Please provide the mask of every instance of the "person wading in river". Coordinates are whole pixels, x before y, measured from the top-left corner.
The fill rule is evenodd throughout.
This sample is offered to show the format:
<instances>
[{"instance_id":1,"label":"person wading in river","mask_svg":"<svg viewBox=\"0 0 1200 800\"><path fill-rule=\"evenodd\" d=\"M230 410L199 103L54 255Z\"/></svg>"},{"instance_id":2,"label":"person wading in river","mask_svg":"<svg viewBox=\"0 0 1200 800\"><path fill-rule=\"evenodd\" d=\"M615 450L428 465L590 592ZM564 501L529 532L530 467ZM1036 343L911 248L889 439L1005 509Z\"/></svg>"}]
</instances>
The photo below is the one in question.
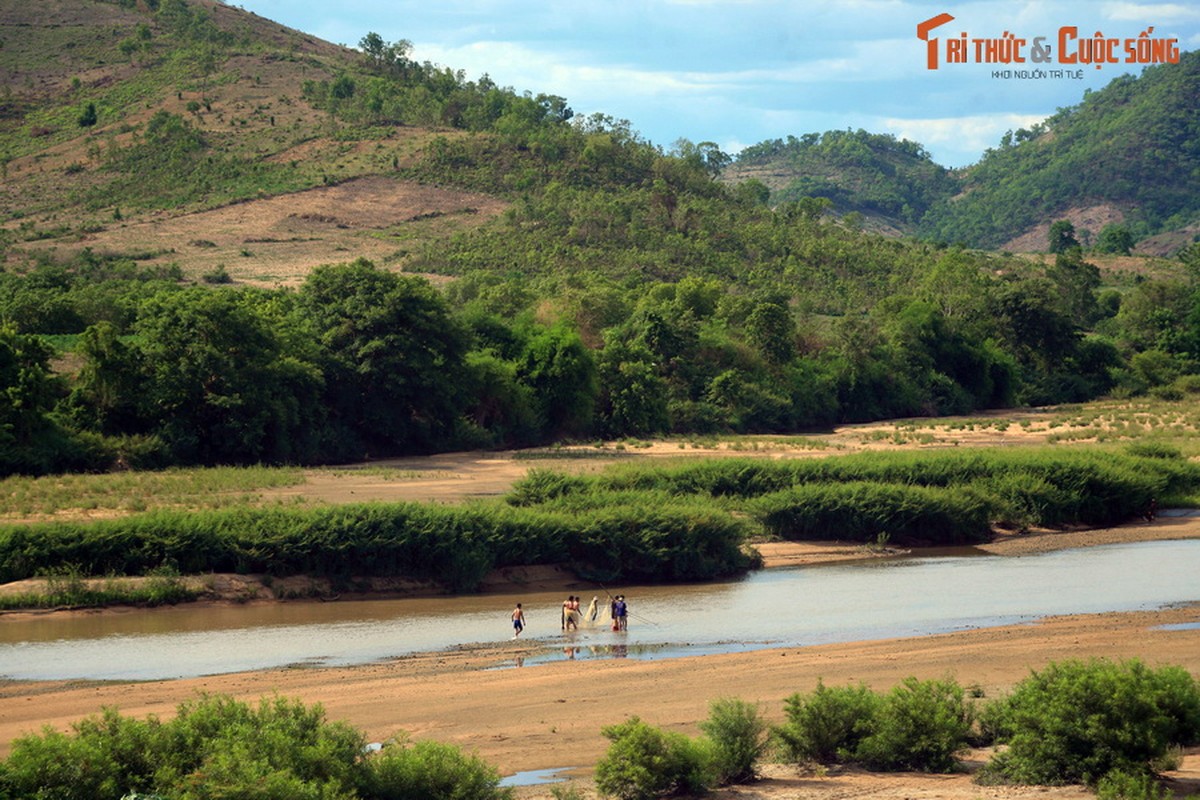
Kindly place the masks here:
<instances>
[{"instance_id":1,"label":"person wading in river","mask_svg":"<svg viewBox=\"0 0 1200 800\"><path fill-rule=\"evenodd\" d=\"M613 605L614 625L614 630L618 630L623 631L627 630L628 608L627 604L623 595L618 595Z\"/></svg>"},{"instance_id":2,"label":"person wading in river","mask_svg":"<svg viewBox=\"0 0 1200 800\"><path fill-rule=\"evenodd\" d=\"M525 625L525 619L521 603L517 603L511 615L514 632L512 639L516 639L521 633Z\"/></svg>"},{"instance_id":3,"label":"person wading in river","mask_svg":"<svg viewBox=\"0 0 1200 800\"><path fill-rule=\"evenodd\" d=\"M565 631L578 630L579 612L579 602L577 598L572 595L563 603L562 618L562 629Z\"/></svg>"}]
</instances>

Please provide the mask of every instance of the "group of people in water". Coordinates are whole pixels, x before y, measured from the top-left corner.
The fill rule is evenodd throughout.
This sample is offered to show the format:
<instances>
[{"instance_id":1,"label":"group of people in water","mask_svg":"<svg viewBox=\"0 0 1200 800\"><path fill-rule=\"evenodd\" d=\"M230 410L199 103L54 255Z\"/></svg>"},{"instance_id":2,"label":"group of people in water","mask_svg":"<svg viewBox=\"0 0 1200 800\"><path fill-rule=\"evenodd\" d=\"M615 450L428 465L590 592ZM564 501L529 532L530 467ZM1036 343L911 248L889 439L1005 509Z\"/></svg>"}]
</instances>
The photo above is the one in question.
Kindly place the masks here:
<instances>
[{"instance_id":1,"label":"group of people in water","mask_svg":"<svg viewBox=\"0 0 1200 800\"><path fill-rule=\"evenodd\" d=\"M594 628L600 617L600 602L598 596L594 596L586 610L581 610L582 597L571 595L562 603L561 628L564 633L579 630L581 624ZM612 631L625 631L628 627L628 605L623 595L610 596L609 615ZM517 603L511 615L514 632L513 639L517 638L522 632L526 625L522 604Z\"/></svg>"}]
</instances>

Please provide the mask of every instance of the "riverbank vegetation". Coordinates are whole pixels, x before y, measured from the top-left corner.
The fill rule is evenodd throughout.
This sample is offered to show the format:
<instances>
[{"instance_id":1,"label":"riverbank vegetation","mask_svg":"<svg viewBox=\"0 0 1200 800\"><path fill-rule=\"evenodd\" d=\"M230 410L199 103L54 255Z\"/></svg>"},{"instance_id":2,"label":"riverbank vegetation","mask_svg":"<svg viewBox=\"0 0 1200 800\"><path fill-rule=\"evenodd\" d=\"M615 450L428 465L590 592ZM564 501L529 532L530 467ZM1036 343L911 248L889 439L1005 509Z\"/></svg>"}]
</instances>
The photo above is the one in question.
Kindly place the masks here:
<instances>
[{"instance_id":1,"label":"riverbank vegetation","mask_svg":"<svg viewBox=\"0 0 1200 800\"><path fill-rule=\"evenodd\" d=\"M544 468L533 468L504 498L453 505L423 503L241 506L184 510L167 507L111 519L43 522L0 528L0 582L57 574L65 563L76 577L223 573L264 574L271 577L305 575L330 579L336 587L351 588L356 578L397 577L436 583L451 592L471 592L494 568L561 563L585 579L633 583L705 580L739 574L759 563L748 543L754 539L847 540L865 544L948 545L985 541L997 526L1017 528L1115 524L1144 514L1153 499L1160 505L1190 501L1200 489L1200 466L1169 446L1141 443L1124 447L985 449L877 452L788 460L736 458L707 459L658 465L616 464L596 474L576 475Z\"/></svg>"},{"instance_id":2,"label":"riverbank vegetation","mask_svg":"<svg viewBox=\"0 0 1200 800\"><path fill-rule=\"evenodd\" d=\"M608 581L638 582L704 580L740 573L757 563L742 547L751 529L747 523L710 504L696 502L657 507L628 502L580 514L486 503L455 506L408 504L347 505L309 509L239 509L192 512L163 511L91 523L52 523L10 527L0 533L0 582L34 577L65 563L77 565L86 575L141 575L165 568L189 574L213 572L262 573L276 577L300 574L332 578L346 586L353 577L390 576L433 581L451 591L472 591L491 569L508 566L567 563L581 576Z\"/></svg>"},{"instance_id":3,"label":"riverbank vegetation","mask_svg":"<svg viewBox=\"0 0 1200 800\"><path fill-rule=\"evenodd\" d=\"M1200 742L1200 686L1186 670L1175 666L1147 667L1139 661L1097 661L1052 663L1023 680L1005 697L982 702L951 678L924 681L910 677L883 694L863 686L825 687L786 697L782 722L769 725L761 707L732 697L712 702L698 738L658 728L634 717L599 731L612 743L594 770L598 793L621 800L646 800L679 795L699 796L714 787L752 780L766 758L810 768L854 763L879 772L951 772L961 769L960 757L969 747L1007 744L975 777L980 784L1058 785L1084 783L1110 800L1155 800L1167 796L1156 775L1173 767L1172 752ZM180 705L171 720L127 718L112 709L73 724L71 735L50 730L18 738L0 769L0 799L51 796L60 800L168 797L184 800L217 797L346 800L453 798L460 800L509 800L513 790L501 787L497 769L451 745L401 739L368 748L363 735L344 723L326 721L323 708L276 697L254 707L228 697L206 695ZM584 793L571 786L555 797L582 798Z\"/></svg>"},{"instance_id":4,"label":"riverbank vegetation","mask_svg":"<svg viewBox=\"0 0 1200 800\"><path fill-rule=\"evenodd\" d=\"M993 525L1027 528L1074 524L1109 525L1142 515L1151 502L1191 502L1200 486L1200 466L1184 458L1179 450L1166 445L1141 444L1124 448L1047 448L874 452L831 457L780 460L731 458L691 461L672 466L618 465L596 476L570 476L547 470L535 470L515 485L507 501L521 506L575 509L599 506L616 498L640 497L660 505L678 498L708 498L721 507L748 513L763 527L759 534L787 539L838 539L866 542L882 540L942 545L981 541L989 536Z\"/></svg>"}]
</instances>

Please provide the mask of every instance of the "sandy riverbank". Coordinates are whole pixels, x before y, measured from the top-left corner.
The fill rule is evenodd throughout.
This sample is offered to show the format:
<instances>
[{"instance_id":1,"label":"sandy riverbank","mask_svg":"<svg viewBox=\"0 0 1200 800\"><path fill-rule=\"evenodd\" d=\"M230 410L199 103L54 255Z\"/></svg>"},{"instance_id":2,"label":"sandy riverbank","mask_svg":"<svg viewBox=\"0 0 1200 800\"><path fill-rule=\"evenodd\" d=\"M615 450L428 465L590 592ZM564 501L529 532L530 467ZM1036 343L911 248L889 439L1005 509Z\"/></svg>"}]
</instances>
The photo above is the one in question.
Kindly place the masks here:
<instances>
[{"instance_id":1,"label":"sandy riverbank","mask_svg":"<svg viewBox=\"0 0 1200 800\"><path fill-rule=\"evenodd\" d=\"M1200 622L1200 605L1154 611L1060 617L1023 625L934 636L655 661L565 661L527 668L485 670L491 664L511 661L534 643L504 642L453 652L433 653L352 668L284 669L194 679L131 684L11 683L0 685L0 751L6 752L12 738L48 725L59 729L108 705L130 715L169 715L177 704L198 692L226 693L250 700L275 693L323 704L330 718L349 721L375 742L403 733L459 744L497 765L503 773L553 767L583 767L584 778L607 747L599 729L634 714L669 729L693 733L714 697L733 696L760 703L768 719L780 719L783 697L812 690L819 678L829 685L861 681L880 691L907 677L930 678L950 675L994 698L1048 661L1095 657L1118 659L1137 657L1153 665L1179 664L1200 675L1200 628L1165 630L1162 625ZM724 793L777 800L854 797L890 798L1088 797L1081 788L1037 789L977 787L965 776L882 776L852 771L823 775L800 775L790 768L770 767L770 780ZM1200 537L1200 518L1162 518L1157 522L1102 530L1003 537L985 548L1003 555L1115 542ZM864 556L859 547L833 544L764 545L768 564L818 563ZM1178 778L1189 792L1200 792L1200 755L1189 755ZM550 795L545 788L528 788L522 795Z\"/></svg>"}]
</instances>

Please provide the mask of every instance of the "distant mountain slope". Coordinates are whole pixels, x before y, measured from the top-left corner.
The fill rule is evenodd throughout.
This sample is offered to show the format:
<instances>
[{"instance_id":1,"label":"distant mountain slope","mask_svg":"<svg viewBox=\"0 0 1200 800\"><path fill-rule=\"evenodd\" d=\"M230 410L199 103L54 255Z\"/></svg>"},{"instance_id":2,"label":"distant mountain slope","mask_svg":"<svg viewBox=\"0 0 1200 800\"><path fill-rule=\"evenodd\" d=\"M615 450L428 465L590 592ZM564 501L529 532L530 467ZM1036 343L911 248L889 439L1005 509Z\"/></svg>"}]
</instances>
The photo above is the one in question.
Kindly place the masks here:
<instances>
[{"instance_id":1,"label":"distant mountain slope","mask_svg":"<svg viewBox=\"0 0 1200 800\"><path fill-rule=\"evenodd\" d=\"M723 177L731 183L756 178L772 189L771 199L774 204L809 196L830 199L835 213L859 212L869 217L886 220L900 229L907 229L916 224L933 204L958 191L958 183L948 170L934 163L921 145L889 135L847 130L765 141L744 149Z\"/></svg>"},{"instance_id":2,"label":"distant mountain slope","mask_svg":"<svg viewBox=\"0 0 1200 800\"><path fill-rule=\"evenodd\" d=\"M754 178L769 186L773 204L806 196L830 199L834 213L860 212L875 221L875 227L979 248L1024 251L1045 250L1049 225L1057 219L1071 219L1084 242L1094 241L1107 225L1124 225L1148 254L1172 254L1200 234L1200 80L1200 52L1188 52L1177 65L1149 67L1139 76L1124 75L1032 128L1009 133L974 166L954 173L934 163L919 144L865 131L835 131L766 141L746 148L722 177L733 184Z\"/></svg>"},{"instance_id":3,"label":"distant mountain slope","mask_svg":"<svg viewBox=\"0 0 1200 800\"><path fill-rule=\"evenodd\" d=\"M918 228L924 236L986 247L1001 247L1058 217L1094 215L1098 221L1123 222L1138 239L1189 224L1200 212L1200 52L1183 53L1179 65L1162 65L1146 69L1140 77L1121 76L1101 90L1087 94L1079 105L1064 109L1030 130L1021 130L1006 138L966 174L962 195L935 205ZM1081 233L1097 236L1100 228L1082 228Z\"/></svg>"}]
</instances>

